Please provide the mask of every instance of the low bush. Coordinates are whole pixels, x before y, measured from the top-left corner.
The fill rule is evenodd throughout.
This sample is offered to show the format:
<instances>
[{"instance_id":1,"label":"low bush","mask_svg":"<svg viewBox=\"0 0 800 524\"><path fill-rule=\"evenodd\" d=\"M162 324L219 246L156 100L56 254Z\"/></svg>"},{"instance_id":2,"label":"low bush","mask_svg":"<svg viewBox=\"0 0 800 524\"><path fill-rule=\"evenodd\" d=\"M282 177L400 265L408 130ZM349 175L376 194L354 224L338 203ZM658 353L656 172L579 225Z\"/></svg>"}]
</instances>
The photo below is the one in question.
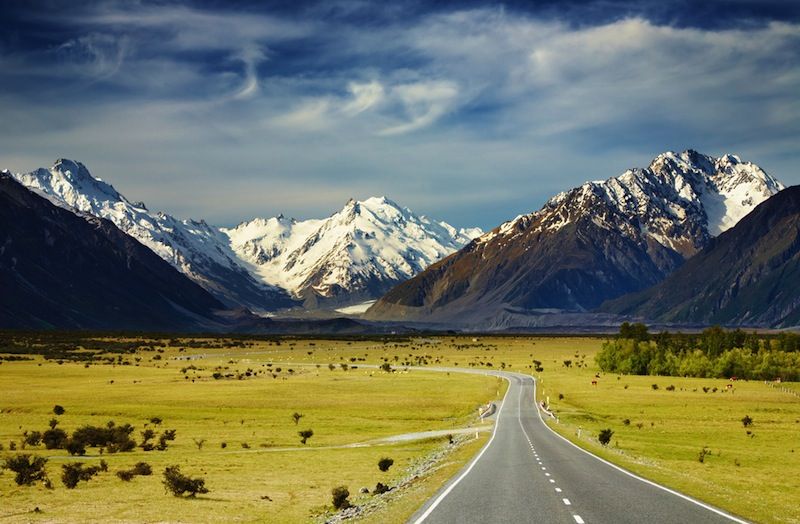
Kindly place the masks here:
<instances>
[{"instance_id":1,"label":"low bush","mask_svg":"<svg viewBox=\"0 0 800 524\"><path fill-rule=\"evenodd\" d=\"M598 437L599 442L604 446L609 444L614 433L614 431L609 428L600 431Z\"/></svg>"},{"instance_id":2,"label":"low bush","mask_svg":"<svg viewBox=\"0 0 800 524\"><path fill-rule=\"evenodd\" d=\"M163 473L164 478L163 483L167 491L178 497L188 494L189 497L194 497L198 494L208 493L209 491L205 486L205 480L202 478L192 478L181 473L179 465L167 466Z\"/></svg>"},{"instance_id":3,"label":"low bush","mask_svg":"<svg viewBox=\"0 0 800 524\"><path fill-rule=\"evenodd\" d=\"M84 463L71 463L62 465L62 472L61 479L64 485L69 489L74 489L80 481L88 481L102 470L100 466L94 466L84 467Z\"/></svg>"},{"instance_id":4,"label":"low bush","mask_svg":"<svg viewBox=\"0 0 800 524\"><path fill-rule=\"evenodd\" d=\"M384 457L385 458L381 458L378 462L378 467L380 471L385 472L394 464L394 460L393 459Z\"/></svg>"},{"instance_id":5,"label":"low bush","mask_svg":"<svg viewBox=\"0 0 800 524\"><path fill-rule=\"evenodd\" d=\"M332 489L332 503L335 509L346 509L351 505L348 499L350 495L348 488L344 486L340 486Z\"/></svg>"}]
</instances>

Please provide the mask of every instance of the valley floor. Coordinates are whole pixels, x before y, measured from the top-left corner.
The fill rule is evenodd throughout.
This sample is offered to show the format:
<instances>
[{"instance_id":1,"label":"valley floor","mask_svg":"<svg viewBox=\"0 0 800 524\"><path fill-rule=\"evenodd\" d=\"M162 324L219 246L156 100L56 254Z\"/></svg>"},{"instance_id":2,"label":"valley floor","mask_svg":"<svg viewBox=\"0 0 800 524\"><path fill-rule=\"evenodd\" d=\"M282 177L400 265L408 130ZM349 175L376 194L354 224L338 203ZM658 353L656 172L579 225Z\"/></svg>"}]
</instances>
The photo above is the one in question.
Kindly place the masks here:
<instances>
[{"instance_id":1,"label":"valley floor","mask_svg":"<svg viewBox=\"0 0 800 524\"><path fill-rule=\"evenodd\" d=\"M332 515L331 488L347 485L355 505L378 499L358 493L361 487L374 488L377 482L397 486L434 454L440 459L404 489L379 499L360 520L368 522L404 522L439 486L469 460L486 441L486 432L471 434L451 452L448 436L385 443L377 440L418 431L450 430L460 440L458 428L476 427L478 407L502 397L506 383L493 377L404 370L408 365L508 370L534 374L539 382L539 394L559 419L552 427L581 446L646 477L757 522L800 522L800 440L800 401L796 384L784 384L785 389L756 381L732 383L723 380L605 375L598 372L593 359L603 340L595 338L491 337L438 336L319 340L302 338L262 339L131 339L133 352L97 354L112 361L86 363L65 358L1 362L0 371L0 455L9 456L12 441L20 453L23 431L46 430L52 417L68 432L84 424L102 425L111 420L136 426L135 439L145 427L177 429L177 438L166 451L140 451L100 455L91 447L86 458L69 457L64 451L29 446L24 452L49 457L48 470L55 489L15 486L11 471L0 474L1 517L8 521L255 521L286 522L321 521ZM170 464L178 464L186 474L204 477L211 492L193 499L177 499L165 493L160 474ZM68 491L59 480L62 463L74 462L96 463L106 459L110 470ZM152 464L154 475L123 482L112 473L142 460ZM596 442L600 429L615 431L607 448ZM376 462L384 456L396 461L388 472L379 472ZM303 446L297 434L311 428L314 435ZM67 411L56 418L51 411L56 403ZM747 414L754 422L745 429L741 420ZM392 372L366 366L388 364ZM296 425L291 416L295 411L303 415Z\"/></svg>"}]
</instances>

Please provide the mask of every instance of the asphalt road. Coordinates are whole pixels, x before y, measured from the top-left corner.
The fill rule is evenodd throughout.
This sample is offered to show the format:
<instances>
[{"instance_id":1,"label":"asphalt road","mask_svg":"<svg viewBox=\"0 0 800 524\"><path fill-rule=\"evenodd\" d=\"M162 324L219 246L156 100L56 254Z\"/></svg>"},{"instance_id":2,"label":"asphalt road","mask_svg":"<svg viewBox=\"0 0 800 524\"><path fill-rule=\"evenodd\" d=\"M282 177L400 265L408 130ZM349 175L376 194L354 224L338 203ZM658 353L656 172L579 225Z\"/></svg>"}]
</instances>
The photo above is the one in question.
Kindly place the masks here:
<instances>
[{"instance_id":1,"label":"asphalt road","mask_svg":"<svg viewBox=\"0 0 800 524\"><path fill-rule=\"evenodd\" d=\"M463 523L512 523L517 522L590 524L661 523L692 524L746 522L704 504L632 475L576 447L546 427L534 402L535 383L530 376L512 373L488 372L493 375L504 376L509 382L509 388L498 414L493 435L488 443L470 463L434 495L408 522L416 524Z\"/></svg>"}]
</instances>

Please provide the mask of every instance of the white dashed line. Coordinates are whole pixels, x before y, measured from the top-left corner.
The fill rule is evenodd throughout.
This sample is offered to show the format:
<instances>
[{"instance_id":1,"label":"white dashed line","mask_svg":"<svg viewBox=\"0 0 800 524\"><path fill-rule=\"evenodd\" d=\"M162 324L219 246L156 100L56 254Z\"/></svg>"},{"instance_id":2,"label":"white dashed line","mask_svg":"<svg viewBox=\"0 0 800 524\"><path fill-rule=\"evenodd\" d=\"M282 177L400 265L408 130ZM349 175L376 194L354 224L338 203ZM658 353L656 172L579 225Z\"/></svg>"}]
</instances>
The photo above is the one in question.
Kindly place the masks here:
<instances>
[{"instance_id":1,"label":"white dashed line","mask_svg":"<svg viewBox=\"0 0 800 524\"><path fill-rule=\"evenodd\" d=\"M578 515L573 515L574 519L576 522L576 524L585 524L583 519Z\"/></svg>"},{"instance_id":2,"label":"white dashed line","mask_svg":"<svg viewBox=\"0 0 800 524\"><path fill-rule=\"evenodd\" d=\"M568 506L572 504L571 503L568 498L563 498L563 503Z\"/></svg>"},{"instance_id":3,"label":"white dashed line","mask_svg":"<svg viewBox=\"0 0 800 524\"><path fill-rule=\"evenodd\" d=\"M555 490L557 493L561 493L562 491L562 489L557 487L556 486Z\"/></svg>"},{"instance_id":4,"label":"white dashed line","mask_svg":"<svg viewBox=\"0 0 800 524\"><path fill-rule=\"evenodd\" d=\"M553 479L549 479L550 484L551 483L555 483L555 480Z\"/></svg>"},{"instance_id":5,"label":"white dashed line","mask_svg":"<svg viewBox=\"0 0 800 524\"><path fill-rule=\"evenodd\" d=\"M544 475L549 477L550 475L550 473L544 473L546 474Z\"/></svg>"}]
</instances>

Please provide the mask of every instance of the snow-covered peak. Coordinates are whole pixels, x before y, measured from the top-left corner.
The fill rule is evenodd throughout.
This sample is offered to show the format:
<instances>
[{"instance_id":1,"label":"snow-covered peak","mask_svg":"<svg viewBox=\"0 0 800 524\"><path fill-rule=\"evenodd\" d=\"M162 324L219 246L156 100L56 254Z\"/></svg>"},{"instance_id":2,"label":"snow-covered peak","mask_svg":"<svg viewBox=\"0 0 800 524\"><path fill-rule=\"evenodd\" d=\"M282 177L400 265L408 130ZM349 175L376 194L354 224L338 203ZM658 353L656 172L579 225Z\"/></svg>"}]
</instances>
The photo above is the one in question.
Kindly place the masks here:
<instances>
[{"instance_id":1,"label":"snow-covered peak","mask_svg":"<svg viewBox=\"0 0 800 524\"><path fill-rule=\"evenodd\" d=\"M34 189L52 199L59 200L71 207L80 211L97 215L103 208L127 201L110 185L100 179L93 177L88 170L82 163L66 159L58 159L50 169L41 168L29 173L13 175L18 181L27 187Z\"/></svg>"},{"instance_id":2,"label":"snow-covered peak","mask_svg":"<svg viewBox=\"0 0 800 524\"><path fill-rule=\"evenodd\" d=\"M277 284L298 296L306 296L310 290L318 296L331 297L345 292L364 297L375 296L393 284L411 277L432 263L462 247L481 231L476 228L458 230L446 223L433 221L399 205L385 196L357 200L351 198L341 210L324 219L289 221L275 219L256 219L222 231L230 238L231 247L263 280Z\"/></svg>"},{"instance_id":3,"label":"snow-covered peak","mask_svg":"<svg viewBox=\"0 0 800 524\"><path fill-rule=\"evenodd\" d=\"M591 219L598 227L619 229L632 238L653 240L687 257L703 246L711 236L716 236L734 225L760 203L784 188L784 185L752 163L743 161L736 155L728 154L716 158L690 150L678 153L670 151L658 155L647 168L632 168L615 177L602 181L587 182L578 187L555 195L538 211L504 224L494 232L483 236L481 241L488 241L496 235L513 236L531 225L543 230L556 231L583 218Z\"/></svg>"}]
</instances>

